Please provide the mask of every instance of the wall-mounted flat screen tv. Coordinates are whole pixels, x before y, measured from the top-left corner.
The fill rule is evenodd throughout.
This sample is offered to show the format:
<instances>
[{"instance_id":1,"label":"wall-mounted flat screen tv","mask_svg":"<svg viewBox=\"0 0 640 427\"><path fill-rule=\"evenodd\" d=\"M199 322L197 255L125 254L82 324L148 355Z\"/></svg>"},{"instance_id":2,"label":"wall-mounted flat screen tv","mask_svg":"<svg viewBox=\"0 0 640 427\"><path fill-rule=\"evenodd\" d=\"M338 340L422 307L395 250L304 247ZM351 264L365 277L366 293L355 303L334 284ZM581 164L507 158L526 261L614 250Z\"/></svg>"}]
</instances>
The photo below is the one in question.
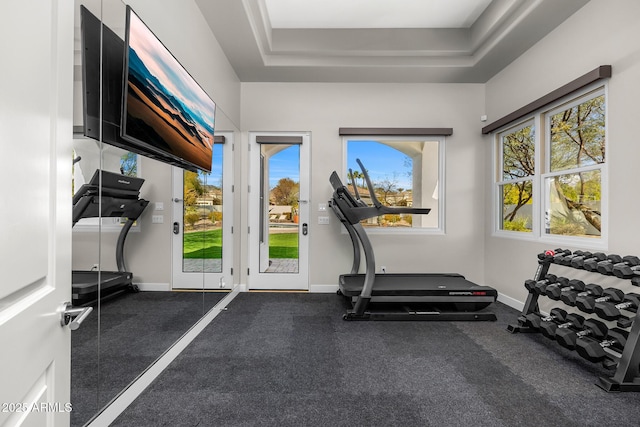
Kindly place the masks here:
<instances>
[{"instance_id":1,"label":"wall-mounted flat screen tv","mask_svg":"<svg viewBox=\"0 0 640 427\"><path fill-rule=\"evenodd\" d=\"M216 105L207 94L162 43L128 5L125 38L125 57L121 135L125 140L152 147L203 171L211 172Z\"/></svg>"},{"instance_id":2,"label":"wall-mounted flat screen tv","mask_svg":"<svg viewBox=\"0 0 640 427\"><path fill-rule=\"evenodd\" d=\"M81 24L81 50L83 101L83 132L85 136L117 147L132 152L183 168L194 170L194 166L174 157L168 155L154 147L133 142L122 138L121 133L122 100L125 46L125 41L85 7L81 4L80 8Z\"/></svg>"}]
</instances>

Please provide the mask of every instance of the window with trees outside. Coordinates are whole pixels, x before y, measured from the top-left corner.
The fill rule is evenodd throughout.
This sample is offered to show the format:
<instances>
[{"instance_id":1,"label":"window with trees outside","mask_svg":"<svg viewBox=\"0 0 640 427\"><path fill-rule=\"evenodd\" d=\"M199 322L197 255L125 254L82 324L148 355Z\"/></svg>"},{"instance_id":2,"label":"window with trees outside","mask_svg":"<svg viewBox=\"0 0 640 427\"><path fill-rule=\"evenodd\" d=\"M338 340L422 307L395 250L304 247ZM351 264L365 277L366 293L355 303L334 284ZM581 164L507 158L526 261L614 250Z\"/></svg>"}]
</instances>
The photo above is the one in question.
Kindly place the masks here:
<instances>
[{"instance_id":1,"label":"window with trees outside","mask_svg":"<svg viewBox=\"0 0 640 427\"><path fill-rule=\"evenodd\" d=\"M350 137L345 139L346 157L346 170L345 177L348 188L354 193L353 185L363 200L371 205L368 187L356 159L361 160L372 182L376 196L382 204L389 206L409 206L432 209L428 215L397 214L388 214L363 220L362 224L369 231L381 230L394 232L411 231L444 231L443 218L444 172L444 137L437 137L408 137L407 139L395 137L358 138Z\"/></svg>"},{"instance_id":2,"label":"window with trees outside","mask_svg":"<svg viewBox=\"0 0 640 427\"><path fill-rule=\"evenodd\" d=\"M603 201L605 188L603 184L606 174L606 104L604 88L599 88L534 115L529 120L498 134L497 140L498 164L496 187L498 206L497 230L512 235L574 239L603 239Z\"/></svg>"}]
</instances>

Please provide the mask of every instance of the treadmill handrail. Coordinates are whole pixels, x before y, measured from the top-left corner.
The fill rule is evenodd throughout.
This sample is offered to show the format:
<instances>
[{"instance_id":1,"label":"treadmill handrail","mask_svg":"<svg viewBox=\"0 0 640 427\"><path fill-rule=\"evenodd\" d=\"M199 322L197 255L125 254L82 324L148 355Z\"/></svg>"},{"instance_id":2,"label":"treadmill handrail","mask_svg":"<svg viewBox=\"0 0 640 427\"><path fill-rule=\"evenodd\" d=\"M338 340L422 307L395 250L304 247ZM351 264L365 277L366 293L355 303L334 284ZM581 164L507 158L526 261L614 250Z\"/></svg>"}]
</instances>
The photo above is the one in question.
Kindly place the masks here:
<instances>
[{"instance_id":1,"label":"treadmill handrail","mask_svg":"<svg viewBox=\"0 0 640 427\"><path fill-rule=\"evenodd\" d=\"M360 159L356 159L356 162L360 165L361 169L369 190L370 196L375 207L386 211L383 213L403 213L420 214L425 215L430 213L431 208L420 208L397 206L387 206L382 204L376 196L374 187L366 170Z\"/></svg>"},{"instance_id":2,"label":"treadmill handrail","mask_svg":"<svg viewBox=\"0 0 640 427\"><path fill-rule=\"evenodd\" d=\"M353 224L362 220L386 214L400 214L404 213L409 214L428 215L432 209L428 208L419 208L403 206L389 206L383 205L375 195L373 185L365 168L360 159L356 159L363 172L372 201L375 206L368 206L360 197L356 198L342 182L336 171L333 171L329 179L331 184L334 189L334 201L337 196L347 201L347 205L338 204L345 217Z\"/></svg>"},{"instance_id":3,"label":"treadmill handrail","mask_svg":"<svg viewBox=\"0 0 640 427\"><path fill-rule=\"evenodd\" d=\"M125 241L128 234L131 228L135 221L134 219L129 218L123 226L119 234L116 245L116 264L119 272L127 272L127 270L124 258L124 251Z\"/></svg>"},{"instance_id":4,"label":"treadmill handrail","mask_svg":"<svg viewBox=\"0 0 640 427\"><path fill-rule=\"evenodd\" d=\"M366 203L360 196L355 180L355 178L353 174L353 171L350 167L349 172L349 177L351 181L354 192L355 199L358 204L359 205L363 206L367 206Z\"/></svg>"},{"instance_id":5,"label":"treadmill handrail","mask_svg":"<svg viewBox=\"0 0 640 427\"><path fill-rule=\"evenodd\" d=\"M374 206L379 207L383 206L375 194L375 190L371 181L369 175L364 166L359 158L357 158L356 161L360 167L362 171L363 175L369 191L370 197Z\"/></svg>"},{"instance_id":6,"label":"treadmill handrail","mask_svg":"<svg viewBox=\"0 0 640 427\"><path fill-rule=\"evenodd\" d=\"M349 234L352 243L353 253L353 261L352 263L351 274L357 274L359 270L360 264L361 255L360 250L360 244L357 236L353 227L349 222L344 216L341 210L337 207L333 200L329 201L329 205L332 209Z\"/></svg>"},{"instance_id":7,"label":"treadmill handrail","mask_svg":"<svg viewBox=\"0 0 640 427\"><path fill-rule=\"evenodd\" d=\"M411 214L428 214L431 209L425 208L395 207L382 206L379 208L372 206L354 206L351 204L349 199L351 195L343 189L340 189L334 193L333 200L349 223L355 224L365 219L371 218L386 214L410 213Z\"/></svg>"},{"instance_id":8,"label":"treadmill handrail","mask_svg":"<svg viewBox=\"0 0 640 427\"><path fill-rule=\"evenodd\" d=\"M378 207L359 203L350 192L341 182L335 170L330 177L330 181L336 190L334 191L333 200L344 216L352 225L362 220L386 214L397 214L401 213L418 214L428 214L431 208L393 207L382 205Z\"/></svg>"}]
</instances>

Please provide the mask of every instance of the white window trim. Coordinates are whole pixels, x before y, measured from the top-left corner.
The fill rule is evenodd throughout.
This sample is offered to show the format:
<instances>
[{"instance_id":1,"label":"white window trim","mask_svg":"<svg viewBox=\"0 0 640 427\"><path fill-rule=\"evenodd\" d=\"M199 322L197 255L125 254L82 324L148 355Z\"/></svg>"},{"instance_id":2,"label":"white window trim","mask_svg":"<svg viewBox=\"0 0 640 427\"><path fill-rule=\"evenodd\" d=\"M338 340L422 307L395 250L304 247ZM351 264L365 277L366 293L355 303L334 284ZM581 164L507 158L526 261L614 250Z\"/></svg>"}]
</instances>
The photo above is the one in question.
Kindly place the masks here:
<instances>
[{"instance_id":1,"label":"white window trim","mask_svg":"<svg viewBox=\"0 0 640 427\"><path fill-rule=\"evenodd\" d=\"M368 235L446 235L446 217L445 213L446 197L446 180L445 165L446 137L442 135L435 135L433 136L418 136L414 137L406 136L343 136L342 141L343 156L342 175L343 182L348 183L347 168L347 145L349 141L396 141L400 142L404 141L408 142L417 141L438 141L438 227L423 228L403 227L373 227L366 229ZM346 229L342 226L342 233L346 234Z\"/></svg>"},{"instance_id":2,"label":"white window trim","mask_svg":"<svg viewBox=\"0 0 640 427\"><path fill-rule=\"evenodd\" d=\"M500 135L516 132L525 128L525 127L532 126L534 129L534 145L537 141L538 136L536 131L537 127L536 128L535 120L531 119L527 120L519 123L515 126L506 129L499 132L497 144L499 145L499 164L502 165L504 164L504 153L503 153ZM515 179L511 179L505 180L504 175L502 171L502 167L498 168L500 169L495 169L496 173L499 183L503 184L513 182L518 182L522 180L531 179L528 177L524 177ZM538 171L537 159L535 159L534 169L535 168L534 174ZM535 154L537 154L537 150L535 150ZM536 175L531 175L530 175L532 177Z\"/></svg>"},{"instance_id":3,"label":"white window trim","mask_svg":"<svg viewBox=\"0 0 640 427\"><path fill-rule=\"evenodd\" d=\"M609 150L609 127L608 82L598 82L555 102L550 108L542 109L534 112L516 124L510 124L495 131L493 138L493 159L492 200L493 220L491 237L495 237L542 243L555 246L568 246L608 250L609 192L608 164L606 158L604 163L577 168L551 172L546 172L550 167L550 145L545 142L550 122L550 117L554 114L572 107L597 96L604 95L606 108L605 119L605 154ZM545 232L542 225L547 194L544 185L545 178L560 175L570 174L589 170L601 170L601 234L599 238L552 235ZM510 131L515 131L527 125L532 122L534 126L535 156L535 169L536 173L533 178L533 186L534 196L532 212L533 227L531 232L523 232L504 230L500 229L501 219L500 199L499 188L506 182L502 180L502 162L501 135ZM545 166L543 163L541 147L544 147L545 159ZM508 182L518 182L514 180Z\"/></svg>"},{"instance_id":4,"label":"white window trim","mask_svg":"<svg viewBox=\"0 0 640 427\"><path fill-rule=\"evenodd\" d=\"M495 172L493 198L493 206L496 206L493 222L494 234L503 237L514 237L526 239L533 239L538 231L539 217L538 209L535 208L536 198L539 183L536 178L536 174L540 169L540 159L538 147L539 141L539 129L535 118L527 118L527 119L496 133L496 137L494 149L499 151L494 157L494 162L493 169ZM502 210L497 208L497 205L501 199L501 187L507 184L519 183L517 182L531 181L533 194L532 223L532 228L531 232L522 232L506 230L501 229L502 219ZM502 169L504 162L504 156L502 146L501 135L507 133L516 132L528 126L532 126L534 130L534 142L535 146L534 159L534 175L529 176L516 179L504 180L504 175Z\"/></svg>"}]
</instances>

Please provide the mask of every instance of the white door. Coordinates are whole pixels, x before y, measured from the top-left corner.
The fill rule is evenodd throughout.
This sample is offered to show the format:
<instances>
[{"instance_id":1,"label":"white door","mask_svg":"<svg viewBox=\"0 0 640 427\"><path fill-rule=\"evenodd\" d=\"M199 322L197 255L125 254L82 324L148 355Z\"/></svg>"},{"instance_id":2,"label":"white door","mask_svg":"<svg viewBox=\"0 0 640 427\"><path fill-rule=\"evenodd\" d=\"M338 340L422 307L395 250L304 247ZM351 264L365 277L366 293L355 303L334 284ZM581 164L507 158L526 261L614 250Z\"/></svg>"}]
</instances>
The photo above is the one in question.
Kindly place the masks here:
<instances>
[{"instance_id":1,"label":"white door","mask_svg":"<svg viewBox=\"0 0 640 427\"><path fill-rule=\"evenodd\" d=\"M172 247L172 289L230 289L233 284L232 275L233 259L232 235L233 227L233 152L234 136L233 132L216 132L216 139L221 142L214 143L212 172L208 174L185 173L183 169L173 167L172 228L173 232Z\"/></svg>"},{"instance_id":2,"label":"white door","mask_svg":"<svg viewBox=\"0 0 640 427\"><path fill-rule=\"evenodd\" d=\"M249 220L249 272L248 283L250 289L288 289L309 290L308 268L308 248L309 230L310 132L287 132L283 133L249 132L250 155Z\"/></svg>"},{"instance_id":3,"label":"white door","mask_svg":"<svg viewBox=\"0 0 640 427\"><path fill-rule=\"evenodd\" d=\"M0 270L3 276L0 291L0 405L0 425L61 426L70 424L70 329L60 325L59 306L71 298L71 188L74 21L73 0L2 1L3 22L0 28L0 52L3 64L0 73L0 180L2 187L0 202Z\"/></svg>"}]
</instances>

